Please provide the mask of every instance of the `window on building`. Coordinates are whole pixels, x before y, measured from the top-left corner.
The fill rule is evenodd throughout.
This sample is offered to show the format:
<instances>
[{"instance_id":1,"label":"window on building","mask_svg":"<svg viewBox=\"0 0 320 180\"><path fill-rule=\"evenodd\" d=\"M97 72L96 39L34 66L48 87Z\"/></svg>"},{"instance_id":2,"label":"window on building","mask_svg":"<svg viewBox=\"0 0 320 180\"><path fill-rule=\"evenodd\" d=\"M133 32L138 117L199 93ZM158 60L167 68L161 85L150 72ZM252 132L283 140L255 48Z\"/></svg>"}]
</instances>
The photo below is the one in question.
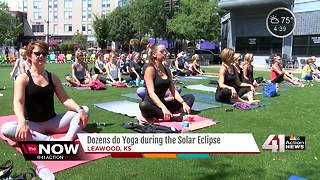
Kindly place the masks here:
<instances>
[{"instance_id":1,"label":"window on building","mask_svg":"<svg viewBox=\"0 0 320 180\"><path fill-rule=\"evenodd\" d=\"M72 24L64 24L64 31L67 32L72 32Z\"/></svg>"},{"instance_id":2,"label":"window on building","mask_svg":"<svg viewBox=\"0 0 320 180\"><path fill-rule=\"evenodd\" d=\"M92 25L90 24L88 24L87 31L88 29L88 34L91 34L92 32Z\"/></svg>"},{"instance_id":3,"label":"window on building","mask_svg":"<svg viewBox=\"0 0 320 180\"><path fill-rule=\"evenodd\" d=\"M320 34L316 35L308 35L298 36L294 36L293 41L293 55L300 56L309 56L313 55L318 56L320 55Z\"/></svg>"},{"instance_id":4,"label":"window on building","mask_svg":"<svg viewBox=\"0 0 320 180\"><path fill-rule=\"evenodd\" d=\"M270 36L266 36L268 37L236 37L236 51L240 53L248 53L248 52L252 53L256 55L270 55L272 54L281 52L282 42L282 40L281 39Z\"/></svg>"},{"instance_id":5,"label":"window on building","mask_svg":"<svg viewBox=\"0 0 320 180\"><path fill-rule=\"evenodd\" d=\"M110 8L110 4L107 4L107 8Z\"/></svg>"},{"instance_id":6,"label":"window on building","mask_svg":"<svg viewBox=\"0 0 320 180\"><path fill-rule=\"evenodd\" d=\"M86 30L86 25L82 25L82 32L85 32Z\"/></svg>"},{"instance_id":7,"label":"window on building","mask_svg":"<svg viewBox=\"0 0 320 180\"><path fill-rule=\"evenodd\" d=\"M64 19L72 19L72 11L64 11Z\"/></svg>"},{"instance_id":8,"label":"window on building","mask_svg":"<svg viewBox=\"0 0 320 180\"><path fill-rule=\"evenodd\" d=\"M56 24L54 24L53 29L54 34L58 34L58 25Z\"/></svg>"},{"instance_id":9,"label":"window on building","mask_svg":"<svg viewBox=\"0 0 320 180\"><path fill-rule=\"evenodd\" d=\"M72 8L72 0L64 0L64 8L69 9L67 8Z\"/></svg>"},{"instance_id":10,"label":"window on building","mask_svg":"<svg viewBox=\"0 0 320 180\"><path fill-rule=\"evenodd\" d=\"M42 9L42 2L38 0L34 0L33 3L33 8L36 9Z\"/></svg>"},{"instance_id":11,"label":"window on building","mask_svg":"<svg viewBox=\"0 0 320 180\"><path fill-rule=\"evenodd\" d=\"M44 25L32 25L32 32L44 32Z\"/></svg>"},{"instance_id":12,"label":"window on building","mask_svg":"<svg viewBox=\"0 0 320 180\"><path fill-rule=\"evenodd\" d=\"M41 20L42 18L41 14L43 13L39 12L33 12L33 19L36 20Z\"/></svg>"},{"instance_id":13,"label":"window on building","mask_svg":"<svg viewBox=\"0 0 320 180\"><path fill-rule=\"evenodd\" d=\"M49 20L52 21L53 19L53 12L51 11L49 11Z\"/></svg>"}]
</instances>

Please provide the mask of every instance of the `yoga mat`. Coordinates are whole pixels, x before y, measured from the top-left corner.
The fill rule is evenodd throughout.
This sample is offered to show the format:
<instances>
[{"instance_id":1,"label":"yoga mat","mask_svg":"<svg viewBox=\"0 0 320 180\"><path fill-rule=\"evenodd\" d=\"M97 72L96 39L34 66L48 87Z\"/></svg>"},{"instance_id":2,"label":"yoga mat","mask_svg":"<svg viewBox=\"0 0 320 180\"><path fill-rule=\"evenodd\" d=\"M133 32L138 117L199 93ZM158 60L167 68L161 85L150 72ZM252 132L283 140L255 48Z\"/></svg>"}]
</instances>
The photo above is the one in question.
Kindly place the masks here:
<instances>
[{"instance_id":1,"label":"yoga mat","mask_svg":"<svg viewBox=\"0 0 320 180\"><path fill-rule=\"evenodd\" d=\"M210 77L208 78L212 77L210 78L216 78L220 76L216 75L213 75L205 74L201 76L206 77Z\"/></svg>"},{"instance_id":2,"label":"yoga mat","mask_svg":"<svg viewBox=\"0 0 320 180\"><path fill-rule=\"evenodd\" d=\"M213 120L208 118L202 117L198 115L187 115L183 116L183 121L187 120L187 116L189 116L193 117L193 120L189 121L189 131L193 131L214 125L218 123L219 123L219 121ZM164 121L158 120L160 121L155 121L154 124L158 124L163 126L172 127L173 127L178 130L182 130L183 129L182 122L180 121ZM146 122L146 120L140 113L137 118L141 122ZM173 115L176 116L180 116L178 115Z\"/></svg>"},{"instance_id":3,"label":"yoga mat","mask_svg":"<svg viewBox=\"0 0 320 180\"><path fill-rule=\"evenodd\" d=\"M140 113L139 104L135 102L131 102L126 100L121 100L119 101L106 102L104 103L94 104L96 107L109 111L116 113L123 114L121 115L126 115L130 117L134 117L137 116L138 113Z\"/></svg>"},{"instance_id":4,"label":"yoga mat","mask_svg":"<svg viewBox=\"0 0 320 180\"><path fill-rule=\"evenodd\" d=\"M131 98L132 99L141 100L141 98L135 93L129 93L125 94L121 94L121 96Z\"/></svg>"},{"instance_id":5,"label":"yoga mat","mask_svg":"<svg viewBox=\"0 0 320 180\"><path fill-rule=\"evenodd\" d=\"M110 156L110 154L100 153L91 153L86 156L91 160L72 161L31 161L37 166L45 165L52 173L54 173L71 168L86 163L90 161L99 159L105 157ZM10 115L8 116L4 116L0 117L0 129L2 125L7 122L12 122L17 121L16 116L14 115ZM0 132L0 138L4 140L11 146L15 144L15 142L7 138ZM52 137L58 138L63 136L65 134L56 134ZM20 148L16 147L15 147L17 151L21 152Z\"/></svg>"},{"instance_id":6,"label":"yoga mat","mask_svg":"<svg viewBox=\"0 0 320 180\"><path fill-rule=\"evenodd\" d=\"M196 85L189 85L185 86L187 89L198 90L212 92L216 92L216 89L218 88L212 87L207 86L200 84Z\"/></svg>"},{"instance_id":7,"label":"yoga mat","mask_svg":"<svg viewBox=\"0 0 320 180\"><path fill-rule=\"evenodd\" d=\"M210 109L214 108L221 107L220 105L216 104L210 104L202 102L196 101L195 101L192 107L192 110L199 111Z\"/></svg>"},{"instance_id":8,"label":"yoga mat","mask_svg":"<svg viewBox=\"0 0 320 180\"><path fill-rule=\"evenodd\" d=\"M207 77L195 76L178 76L177 79L179 81L185 82L190 81L194 81L207 79Z\"/></svg>"},{"instance_id":9,"label":"yoga mat","mask_svg":"<svg viewBox=\"0 0 320 180\"><path fill-rule=\"evenodd\" d=\"M209 95L210 94L205 94L196 92L193 92L189 93L185 93L181 95L190 94L191 94L195 97L195 101L200 101L208 103L213 103L215 102L215 98L213 94Z\"/></svg>"},{"instance_id":10,"label":"yoga mat","mask_svg":"<svg viewBox=\"0 0 320 180\"><path fill-rule=\"evenodd\" d=\"M71 87L77 90L91 90L91 88L89 87Z\"/></svg>"},{"instance_id":11,"label":"yoga mat","mask_svg":"<svg viewBox=\"0 0 320 180\"><path fill-rule=\"evenodd\" d=\"M89 87L85 87L87 86L83 87L80 87L76 86L78 87L73 86L68 82L62 82L63 87L64 86L66 86L79 90L89 90L92 88Z\"/></svg>"}]
</instances>

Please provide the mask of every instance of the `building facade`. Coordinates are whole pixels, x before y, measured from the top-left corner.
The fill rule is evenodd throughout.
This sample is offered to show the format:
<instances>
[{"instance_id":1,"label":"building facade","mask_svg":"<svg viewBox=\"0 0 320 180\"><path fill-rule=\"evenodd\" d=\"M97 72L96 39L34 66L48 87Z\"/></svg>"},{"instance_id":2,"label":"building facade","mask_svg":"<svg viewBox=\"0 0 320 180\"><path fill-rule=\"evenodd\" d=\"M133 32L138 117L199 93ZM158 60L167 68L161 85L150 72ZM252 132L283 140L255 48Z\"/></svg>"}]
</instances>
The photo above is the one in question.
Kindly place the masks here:
<instances>
[{"instance_id":1,"label":"building facade","mask_svg":"<svg viewBox=\"0 0 320 180\"><path fill-rule=\"evenodd\" d=\"M18 0L18 10L25 13L24 34L24 41L28 42L33 39L40 39L49 41L61 41L65 39L70 39L76 32L82 33L86 37L88 42L95 44L96 40L94 34L92 24L95 15L99 16L111 13L118 5L118 0Z\"/></svg>"},{"instance_id":2,"label":"building facade","mask_svg":"<svg viewBox=\"0 0 320 180\"><path fill-rule=\"evenodd\" d=\"M229 0L221 0L218 5L229 12L221 19L222 47L230 47L241 53L250 52L254 53L255 55L266 56L276 53L286 54L290 58L293 56L301 56L320 55L320 0L271 0L267 1L255 0L239 0L235 1ZM269 12L278 7L284 7L292 10L296 19L296 26L293 34L285 38L277 38L272 36L268 31L266 25L266 19Z\"/></svg>"}]
</instances>

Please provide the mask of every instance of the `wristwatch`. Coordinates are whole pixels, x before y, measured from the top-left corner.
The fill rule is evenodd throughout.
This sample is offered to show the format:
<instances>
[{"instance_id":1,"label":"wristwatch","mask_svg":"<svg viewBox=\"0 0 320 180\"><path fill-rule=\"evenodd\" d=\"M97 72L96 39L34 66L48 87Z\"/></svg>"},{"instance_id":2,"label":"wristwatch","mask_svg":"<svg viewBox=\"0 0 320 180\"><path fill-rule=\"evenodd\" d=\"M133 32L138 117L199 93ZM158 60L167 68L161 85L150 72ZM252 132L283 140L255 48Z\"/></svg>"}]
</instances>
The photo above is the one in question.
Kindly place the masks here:
<instances>
[{"instance_id":1,"label":"wristwatch","mask_svg":"<svg viewBox=\"0 0 320 180\"><path fill-rule=\"evenodd\" d=\"M78 111L78 113L85 108L81 107L83 106L79 106L76 110L77 113Z\"/></svg>"}]
</instances>

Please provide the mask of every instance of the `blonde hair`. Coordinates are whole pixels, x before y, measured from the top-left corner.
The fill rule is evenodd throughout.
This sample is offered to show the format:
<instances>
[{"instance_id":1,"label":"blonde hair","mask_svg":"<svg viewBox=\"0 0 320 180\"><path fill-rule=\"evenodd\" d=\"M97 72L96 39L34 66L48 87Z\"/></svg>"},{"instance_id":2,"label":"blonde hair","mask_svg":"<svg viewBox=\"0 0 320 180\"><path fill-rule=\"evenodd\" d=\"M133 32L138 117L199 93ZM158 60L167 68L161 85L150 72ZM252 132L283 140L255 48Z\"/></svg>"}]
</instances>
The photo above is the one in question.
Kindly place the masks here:
<instances>
[{"instance_id":1,"label":"blonde hair","mask_svg":"<svg viewBox=\"0 0 320 180\"><path fill-rule=\"evenodd\" d=\"M19 58L26 59L27 59L26 54L26 49L23 47L19 49Z\"/></svg>"},{"instance_id":2,"label":"blonde hair","mask_svg":"<svg viewBox=\"0 0 320 180\"><path fill-rule=\"evenodd\" d=\"M193 62L197 60L199 60L199 55L198 54L194 54L191 59L191 62Z\"/></svg>"},{"instance_id":3,"label":"blonde hair","mask_svg":"<svg viewBox=\"0 0 320 180\"><path fill-rule=\"evenodd\" d=\"M155 64L155 60L156 60L153 56L153 54L157 52L158 51L160 46L164 46L161 44L155 44L151 46L150 56L150 60L149 63L154 64Z\"/></svg>"},{"instance_id":4,"label":"blonde hair","mask_svg":"<svg viewBox=\"0 0 320 180\"><path fill-rule=\"evenodd\" d=\"M224 48L221 53L221 58L222 62L227 63L225 64L230 64L234 61L233 57L234 59L234 50L230 48Z\"/></svg>"},{"instance_id":5,"label":"blonde hair","mask_svg":"<svg viewBox=\"0 0 320 180\"><path fill-rule=\"evenodd\" d=\"M234 58L234 63L237 62L240 64L241 56L241 54L239 53L234 53L233 60Z\"/></svg>"},{"instance_id":6,"label":"blonde hair","mask_svg":"<svg viewBox=\"0 0 320 180\"><path fill-rule=\"evenodd\" d=\"M253 60L253 54L251 53L247 53L246 55L245 53L244 59L244 63L247 64L251 64Z\"/></svg>"}]
</instances>

